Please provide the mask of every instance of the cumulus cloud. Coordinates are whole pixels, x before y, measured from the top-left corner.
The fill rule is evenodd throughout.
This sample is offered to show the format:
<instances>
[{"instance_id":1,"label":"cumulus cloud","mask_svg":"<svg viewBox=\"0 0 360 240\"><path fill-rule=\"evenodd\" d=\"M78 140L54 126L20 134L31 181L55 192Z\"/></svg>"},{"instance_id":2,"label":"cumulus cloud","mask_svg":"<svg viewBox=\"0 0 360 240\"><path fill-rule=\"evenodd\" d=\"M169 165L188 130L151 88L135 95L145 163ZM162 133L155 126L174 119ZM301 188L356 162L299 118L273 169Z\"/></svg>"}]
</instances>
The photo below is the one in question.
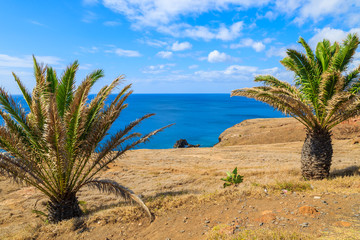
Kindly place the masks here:
<instances>
[{"instance_id":1,"label":"cumulus cloud","mask_svg":"<svg viewBox=\"0 0 360 240\"><path fill-rule=\"evenodd\" d=\"M254 41L253 39L247 38L242 40L237 44L232 44L231 43L230 48L235 49L245 47L250 47L254 49L257 52L263 51L265 49L265 45L260 41Z\"/></svg>"},{"instance_id":2,"label":"cumulus cloud","mask_svg":"<svg viewBox=\"0 0 360 240\"><path fill-rule=\"evenodd\" d=\"M292 76L276 67L267 69L261 69L255 66L236 65L232 65L223 70L205 71L202 70L195 72L194 75L199 77L204 80L212 81L216 81L217 79L228 80L240 80L249 82L253 80L255 76L260 75L265 75L269 74L279 78L280 79L286 81L291 81L291 76Z\"/></svg>"},{"instance_id":3,"label":"cumulus cloud","mask_svg":"<svg viewBox=\"0 0 360 240\"><path fill-rule=\"evenodd\" d=\"M289 20L300 25L308 21L317 22L329 17L349 26L358 26L360 22L360 18L358 11L360 4L360 0L259 0L256 1L250 0L179 0L175 1L163 0L103 0L102 4L114 12L125 16L131 23L133 29L139 30L148 27L154 28L160 32L169 34L173 36L189 37L202 40L210 40L215 39L226 40L232 40L238 37L243 26L241 21L229 27L222 25L218 27L200 26L193 26L183 23L183 17L194 16L199 16L202 14L212 12L225 12L234 9L244 10L255 7L264 10L265 15L257 17L273 20L279 16L285 14ZM91 21L94 17L90 16Z\"/></svg>"},{"instance_id":4,"label":"cumulus cloud","mask_svg":"<svg viewBox=\"0 0 360 240\"><path fill-rule=\"evenodd\" d=\"M347 14L353 12L354 10L358 12L355 7L360 7L360 2L357 0L345 0L347 1L341 0L309 0L307 1L298 1L303 3L299 12L299 16L295 18L295 22L302 24L306 21L310 19L317 21L322 20L323 17L328 16L338 16L343 14Z\"/></svg>"},{"instance_id":5,"label":"cumulus cloud","mask_svg":"<svg viewBox=\"0 0 360 240\"><path fill-rule=\"evenodd\" d=\"M126 50L118 48L116 48L113 52L119 56L132 57L140 57L141 55L138 51L130 50Z\"/></svg>"},{"instance_id":6,"label":"cumulus cloud","mask_svg":"<svg viewBox=\"0 0 360 240\"><path fill-rule=\"evenodd\" d=\"M259 0L255 1L251 0L195 0L179 0L175 1L163 0L104 0L103 2L104 6L115 12L125 15L129 19L133 21L138 26L153 26L166 25L178 19L182 16L205 13L211 11L219 11L228 10L237 7L244 9L252 7L256 7L264 5L270 2L270 0Z\"/></svg>"},{"instance_id":7,"label":"cumulus cloud","mask_svg":"<svg viewBox=\"0 0 360 240\"><path fill-rule=\"evenodd\" d=\"M160 26L156 29L160 32L168 34L174 37L186 37L208 41L215 39L226 41L233 40L237 38L241 35L241 30L243 29L244 23L241 21L236 22L229 26L222 24L217 28L211 28L207 26L194 26L184 23L178 24L174 24L167 26Z\"/></svg>"},{"instance_id":8,"label":"cumulus cloud","mask_svg":"<svg viewBox=\"0 0 360 240\"><path fill-rule=\"evenodd\" d=\"M148 66L142 70L143 73L152 74L158 74L166 71L170 69L170 68L175 66L175 64L170 63L168 64L164 64L154 65Z\"/></svg>"},{"instance_id":9,"label":"cumulus cloud","mask_svg":"<svg viewBox=\"0 0 360 240\"><path fill-rule=\"evenodd\" d=\"M175 43L174 42L171 48L174 51L181 51L189 49L191 49L192 45L188 42L183 42L179 43L177 40Z\"/></svg>"},{"instance_id":10,"label":"cumulus cloud","mask_svg":"<svg viewBox=\"0 0 360 240\"><path fill-rule=\"evenodd\" d=\"M167 58L171 58L173 55L174 54L170 51L161 51L157 53L156 56L167 59Z\"/></svg>"},{"instance_id":11,"label":"cumulus cloud","mask_svg":"<svg viewBox=\"0 0 360 240\"><path fill-rule=\"evenodd\" d=\"M305 0L276 0L275 4L276 8L277 11L283 12L289 15L293 13L299 8L303 5L305 4Z\"/></svg>"},{"instance_id":12,"label":"cumulus cloud","mask_svg":"<svg viewBox=\"0 0 360 240\"><path fill-rule=\"evenodd\" d=\"M212 63L219 62L223 62L231 59L231 56L227 55L227 54L222 52L222 53L216 50L213 51L209 53L207 58L208 62Z\"/></svg>"},{"instance_id":13,"label":"cumulus cloud","mask_svg":"<svg viewBox=\"0 0 360 240\"><path fill-rule=\"evenodd\" d=\"M287 48L285 47L276 47L272 46L271 48L270 46L270 49L266 51L266 56L270 58L271 57L275 56L277 57L281 57L283 58L287 56L286 52L287 50Z\"/></svg>"},{"instance_id":14,"label":"cumulus cloud","mask_svg":"<svg viewBox=\"0 0 360 240\"><path fill-rule=\"evenodd\" d=\"M0 54L0 67L22 68L32 68L33 66L33 59L31 55L28 55L21 57L12 56L4 54ZM58 65L60 64L62 60L60 58L52 56L36 56L37 61L41 63L44 63L50 65Z\"/></svg>"},{"instance_id":15,"label":"cumulus cloud","mask_svg":"<svg viewBox=\"0 0 360 240\"><path fill-rule=\"evenodd\" d=\"M250 66L232 65L231 65L223 71L225 75L226 74L229 75L236 74L253 73L257 71L258 69L258 67Z\"/></svg>"},{"instance_id":16,"label":"cumulus cloud","mask_svg":"<svg viewBox=\"0 0 360 240\"><path fill-rule=\"evenodd\" d=\"M315 30L316 34L309 40L309 43L312 48L315 48L318 42L322 41L323 39L327 39L333 43L334 41L341 43L346 37L349 33L355 33L360 34L360 28L355 28L351 29L347 32L344 31L340 29L336 29L328 27L326 27L322 29L317 29Z\"/></svg>"},{"instance_id":17,"label":"cumulus cloud","mask_svg":"<svg viewBox=\"0 0 360 240\"><path fill-rule=\"evenodd\" d=\"M146 44L153 47L163 47L167 45L168 45L167 42L155 39L139 39L138 41L144 44Z\"/></svg>"}]
</instances>

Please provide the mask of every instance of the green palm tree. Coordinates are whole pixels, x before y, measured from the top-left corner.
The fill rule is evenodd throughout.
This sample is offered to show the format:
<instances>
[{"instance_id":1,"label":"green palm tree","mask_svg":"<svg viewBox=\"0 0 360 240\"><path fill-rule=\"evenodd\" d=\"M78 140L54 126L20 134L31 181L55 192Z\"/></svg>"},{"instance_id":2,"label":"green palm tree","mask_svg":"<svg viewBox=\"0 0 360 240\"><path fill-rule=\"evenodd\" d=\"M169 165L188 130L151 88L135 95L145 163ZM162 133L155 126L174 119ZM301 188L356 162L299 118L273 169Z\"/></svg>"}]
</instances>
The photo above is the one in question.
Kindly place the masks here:
<instances>
[{"instance_id":1,"label":"green palm tree","mask_svg":"<svg viewBox=\"0 0 360 240\"><path fill-rule=\"evenodd\" d=\"M112 125L119 115L127 106L124 102L131 95L130 85L125 86L116 96L112 102L108 102L110 95L122 80L123 76L116 78L110 85L103 87L93 99L89 100L89 91L96 81L103 77L103 70L97 70L91 73L76 87L74 79L79 66L77 61L67 67L60 79L52 68L40 66L34 57L34 72L36 84L31 94L15 74L13 75L22 93L29 110L28 112L11 96L4 89L0 87L0 114L5 124L0 127L0 172L14 179L19 182L34 186L49 198L47 208L49 221L55 223L62 220L80 216L83 214L76 196L77 192L84 186L96 188L103 192L112 193L128 201L137 203L144 209L151 218L151 213L142 200L130 190L114 181L107 179L97 179L98 173L129 150L142 143L168 126L162 128L143 136L141 134L132 132L133 128L154 114L146 115L132 122L112 136L109 140L102 142Z\"/></svg>"},{"instance_id":2,"label":"green palm tree","mask_svg":"<svg viewBox=\"0 0 360 240\"><path fill-rule=\"evenodd\" d=\"M281 81L270 75L256 77L254 82L260 82L264 84L263 86L234 90L231 95L234 96L243 96L255 99L266 103L286 114L293 117L306 126L306 138L302 149L301 162L302 175L307 179L322 179L328 177L332 159L331 129L338 124L346 120L359 114L360 106L360 101L358 93L360 89L359 72L360 74L360 65L350 72L348 68L359 44L359 39L357 35L353 34L349 34L342 45L335 42L332 46L328 40L317 43L315 54L304 39L300 37L299 42L305 50L306 54L297 51L292 49L287 49L287 56L281 62L287 69L294 72L294 86L286 82Z\"/></svg>"}]
</instances>

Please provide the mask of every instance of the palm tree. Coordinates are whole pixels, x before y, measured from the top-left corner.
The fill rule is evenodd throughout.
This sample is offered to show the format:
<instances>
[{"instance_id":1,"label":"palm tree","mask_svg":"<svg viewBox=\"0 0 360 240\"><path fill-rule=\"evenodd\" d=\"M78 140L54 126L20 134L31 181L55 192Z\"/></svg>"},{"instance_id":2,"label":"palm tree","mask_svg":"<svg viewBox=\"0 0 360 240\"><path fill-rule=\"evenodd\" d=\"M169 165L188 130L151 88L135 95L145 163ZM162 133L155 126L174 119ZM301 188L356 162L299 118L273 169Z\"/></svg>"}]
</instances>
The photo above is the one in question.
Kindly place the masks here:
<instances>
[{"instance_id":1,"label":"palm tree","mask_svg":"<svg viewBox=\"0 0 360 240\"><path fill-rule=\"evenodd\" d=\"M123 76L116 78L110 85L103 87L93 99L89 100L89 91L96 81L103 77L103 70L96 70L91 73L75 88L75 76L79 66L77 61L70 65L59 78L54 70L50 67L39 65L34 57L34 72L36 84L31 94L15 74L13 75L22 93L29 110L28 112L11 96L4 89L0 87L0 114L5 124L0 127L0 173L4 174L19 182L34 186L49 198L47 208L49 221L55 223L62 220L81 216L82 214L76 194L84 186L96 188L103 192L112 193L130 202L135 202L141 206L151 218L151 213L142 200L130 190L114 181L107 179L97 179L98 173L119 157L123 156L126 151L146 141L151 137L168 126L162 128L143 136L141 134L132 132L133 128L154 114L146 115L130 123L123 129L117 132L107 141L102 141L121 112L128 105L123 103L131 95L130 85L125 86L116 96L112 102L108 103L110 95L122 80Z\"/></svg>"},{"instance_id":2,"label":"palm tree","mask_svg":"<svg viewBox=\"0 0 360 240\"><path fill-rule=\"evenodd\" d=\"M360 99L358 93L360 89L359 72L360 74L360 65L351 71L347 71L359 43L359 39L357 35L353 34L349 34L342 45L335 42L332 46L328 40L317 43L315 54L304 39L300 37L299 42L305 50L306 54L297 51L292 49L287 49L287 56L281 62L287 69L294 72L295 78L294 77L295 86L291 85L287 82L281 81L270 75L256 77L254 82L260 82L264 84L263 86L234 90L231 95L234 96L243 96L255 99L266 103L288 115L293 117L306 126L306 138L302 149L301 160L301 164L302 174L305 179L322 179L328 177L332 159L331 129L338 124L346 120L359 114L360 106Z\"/></svg>"}]
</instances>

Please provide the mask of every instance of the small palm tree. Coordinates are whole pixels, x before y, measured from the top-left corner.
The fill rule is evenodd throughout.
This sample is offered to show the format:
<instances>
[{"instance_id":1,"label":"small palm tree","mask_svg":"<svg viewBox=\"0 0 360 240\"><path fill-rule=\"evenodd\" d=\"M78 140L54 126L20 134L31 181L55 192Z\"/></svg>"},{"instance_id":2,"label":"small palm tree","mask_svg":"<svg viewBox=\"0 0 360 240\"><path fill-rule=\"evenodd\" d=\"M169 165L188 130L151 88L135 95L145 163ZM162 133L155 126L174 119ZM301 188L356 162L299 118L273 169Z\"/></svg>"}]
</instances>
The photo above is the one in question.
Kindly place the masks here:
<instances>
[{"instance_id":1,"label":"small palm tree","mask_svg":"<svg viewBox=\"0 0 360 240\"><path fill-rule=\"evenodd\" d=\"M332 46L328 40L317 43L315 54L304 39L300 38L299 43L304 47L306 54L290 49L287 50L287 56L281 62L287 69L293 71L295 75L295 86L279 80L272 76L257 76L254 82L262 82L264 86L234 90L231 95L234 96L243 96L255 99L266 103L288 115L292 116L306 126L307 135L302 149L301 162L302 175L307 179L322 179L328 177L332 159L331 129L338 124L346 120L359 114L360 106L360 100L358 94L360 87L359 75L360 71L360 65L351 71L347 71L359 43L359 39L357 35L350 33L341 45L335 42Z\"/></svg>"},{"instance_id":2,"label":"small palm tree","mask_svg":"<svg viewBox=\"0 0 360 240\"><path fill-rule=\"evenodd\" d=\"M79 66L77 61L70 65L59 79L53 68L40 66L34 57L34 72L36 80L36 85L31 95L17 76L13 75L22 93L29 110L29 113L11 96L2 88L0 88L0 115L6 125L0 126L0 173L13 177L17 181L31 185L38 189L49 198L47 206L49 221L54 223L82 215L76 195L83 186L94 187L104 192L111 193L121 197L125 200L138 203L147 213L151 218L151 213L141 199L135 195L132 191L112 180L97 178L98 173L128 150L146 141L155 134L161 131L168 126L152 132L144 136L132 132L133 128L154 114L146 115L132 122L123 129L114 134L108 141L102 142L108 131L123 109L128 106L124 102L132 92L129 85L125 86L110 104L106 108L105 104L113 90L117 87L123 78L123 76L118 77L108 86L103 87L93 99L89 100L89 92L94 83L103 76L103 70L97 70L88 75L75 89L75 76Z\"/></svg>"}]
</instances>

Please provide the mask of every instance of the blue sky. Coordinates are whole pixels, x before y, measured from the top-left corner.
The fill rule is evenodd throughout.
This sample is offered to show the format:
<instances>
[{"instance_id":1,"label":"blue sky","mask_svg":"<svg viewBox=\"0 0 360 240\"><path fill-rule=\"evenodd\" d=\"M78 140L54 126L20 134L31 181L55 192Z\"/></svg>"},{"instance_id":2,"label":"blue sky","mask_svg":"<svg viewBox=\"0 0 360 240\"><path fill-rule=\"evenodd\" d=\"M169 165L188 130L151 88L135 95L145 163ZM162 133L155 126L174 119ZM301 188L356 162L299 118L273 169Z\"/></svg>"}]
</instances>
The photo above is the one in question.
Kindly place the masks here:
<instances>
[{"instance_id":1,"label":"blue sky","mask_svg":"<svg viewBox=\"0 0 360 240\"><path fill-rule=\"evenodd\" d=\"M19 92L10 72L17 73L30 89L34 86L31 55L35 55L39 61L54 66L59 75L68 64L77 59L81 63L77 79L78 82L92 70L100 68L105 70L105 77L94 88L93 93L122 73L126 75L126 83L133 83L134 93L228 93L234 89L253 86L254 76L261 74L271 74L282 80L291 81L293 76L283 68L279 62L285 55L286 48L299 48L297 41L300 36L304 37L313 48L323 37L333 41L342 41L348 33L360 33L360 1L356 0L178 0L131 0L35 1L1 1L0 14L0 85L15 95ZM353 66L360 64L360 52L353 61Z\"/></svg>"}]
</instances>

